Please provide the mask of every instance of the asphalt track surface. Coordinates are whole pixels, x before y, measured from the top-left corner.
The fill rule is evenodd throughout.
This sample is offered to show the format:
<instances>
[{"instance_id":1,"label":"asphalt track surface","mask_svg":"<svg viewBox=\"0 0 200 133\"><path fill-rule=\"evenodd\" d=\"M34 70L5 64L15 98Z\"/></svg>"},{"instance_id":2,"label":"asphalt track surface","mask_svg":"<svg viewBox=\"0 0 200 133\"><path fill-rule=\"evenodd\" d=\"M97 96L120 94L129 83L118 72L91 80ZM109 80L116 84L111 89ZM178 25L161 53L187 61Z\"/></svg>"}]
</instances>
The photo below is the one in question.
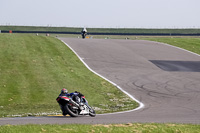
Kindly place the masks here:
<instances>
[{"instance_id":1,"label":"asphalt track surface","mask_svg":"<svg viewBox=\"0 0 200 133\"><path fill-rule=\"evenodd\" d=\"M135 122L144 123L148 122L161 123L187 123L200 124L200 56L171 46L160 43L140 40L118 40L88 39L59 38L68 44L81 58L91 69L111 81L115 83L138 100L144 104L144 107L138 110L124 113L98 115L95 117L81 117L75 118L59 116L37 117L11 118L0 118L0 125L9 124L65 124L69 123L92 124L124 123Z\"/></svg>"}]
</instances>

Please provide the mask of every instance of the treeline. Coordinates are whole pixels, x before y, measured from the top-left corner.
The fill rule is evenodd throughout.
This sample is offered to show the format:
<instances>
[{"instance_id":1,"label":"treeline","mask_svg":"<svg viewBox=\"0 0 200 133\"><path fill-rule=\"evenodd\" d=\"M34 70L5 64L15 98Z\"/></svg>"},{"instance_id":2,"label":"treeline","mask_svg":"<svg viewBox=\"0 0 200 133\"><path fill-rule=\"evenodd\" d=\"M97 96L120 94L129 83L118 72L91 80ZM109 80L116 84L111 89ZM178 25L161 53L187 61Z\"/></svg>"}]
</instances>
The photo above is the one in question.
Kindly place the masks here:
<instances>
[{"instance_id":1,"label":"treeline","mask_svg":"<svg viewBox=\"0 0 200 133\"><path fill-rule=\"evenodd\" d=\"M88 32L88 34L93 35L155 35L157 36L162 35L166 36L175 35L197 36L199 36L200 34L200 29L146 29L128 28L87 28ZM0 29L2 33L8 33L12 31L12 33L43 33L62 34L80 34L82 28L66 27L45 27L27 26L0 26Z\"/></svg>"}]
</instances>

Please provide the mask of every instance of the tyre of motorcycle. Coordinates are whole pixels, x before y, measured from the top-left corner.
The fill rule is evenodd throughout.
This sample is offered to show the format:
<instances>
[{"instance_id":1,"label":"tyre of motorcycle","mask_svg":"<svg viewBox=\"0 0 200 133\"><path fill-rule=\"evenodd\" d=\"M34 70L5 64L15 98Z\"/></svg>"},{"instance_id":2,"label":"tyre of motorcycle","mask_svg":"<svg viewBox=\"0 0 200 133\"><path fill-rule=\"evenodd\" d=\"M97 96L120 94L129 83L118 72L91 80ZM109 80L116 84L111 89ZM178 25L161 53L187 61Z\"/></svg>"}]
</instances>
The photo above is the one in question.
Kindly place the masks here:
<instances>
[{"instance_id":1,"label":"tyre of motorcycle","mask_svg":"<svg viewBox=\"0 0 200 133\"><path fill-rule=\"evenodd\" d=\"M90 108L89 113L89 114L91 117L95 117L96 115L96 113L94 109Z\"/></svg>"},{"instance_id":2,"label":"tyre of motorcycle","mask_svg":"<svg viewBox=\"0 0 200 133\"><path fill-rule=\"evenodd\" d=\"M86 34L83 33L82 36L83 40L85 38Z\"/></svg>"},{"instance_id":3,"label":"tyre of motorcycle","mask_svg":"<svg viewBox=\"0 0 200 133\"><path fill-rule=\"evenodd\" d=\"M68 113L71 117L78 117L79 115L79 111L77 110L72 109L72 106L68 104L65 105L67 106L65 106Z\"/></svg>"}]
</instances>

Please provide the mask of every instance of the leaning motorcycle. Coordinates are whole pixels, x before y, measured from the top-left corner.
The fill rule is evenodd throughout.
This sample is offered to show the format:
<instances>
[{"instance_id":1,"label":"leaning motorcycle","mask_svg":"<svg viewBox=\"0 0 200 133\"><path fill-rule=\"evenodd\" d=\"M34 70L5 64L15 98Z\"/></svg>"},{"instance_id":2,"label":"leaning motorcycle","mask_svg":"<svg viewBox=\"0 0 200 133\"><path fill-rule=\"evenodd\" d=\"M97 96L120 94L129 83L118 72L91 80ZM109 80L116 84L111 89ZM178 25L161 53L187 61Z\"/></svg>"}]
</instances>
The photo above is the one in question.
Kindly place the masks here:
<instances>
[{"instance_id":1,"label":"leaning motorcycle","mask_svg":"<svg viewBox=\"0 0 200 133\"><path fill-rule=\"evenodd\" d=\"M58 96L60 97L56 97L58 98L56 99L60 106L62 111L62 113L64 116L68 114L72 117L77 117L81 115L90 115L91 117L95 117L96 115L95 110L91 108L88 104L87 99L86 101L85 96L81 96L80 100L80 104L79 104L72 99L72 97L64 96Z\"/></svg>"}]
</instances>

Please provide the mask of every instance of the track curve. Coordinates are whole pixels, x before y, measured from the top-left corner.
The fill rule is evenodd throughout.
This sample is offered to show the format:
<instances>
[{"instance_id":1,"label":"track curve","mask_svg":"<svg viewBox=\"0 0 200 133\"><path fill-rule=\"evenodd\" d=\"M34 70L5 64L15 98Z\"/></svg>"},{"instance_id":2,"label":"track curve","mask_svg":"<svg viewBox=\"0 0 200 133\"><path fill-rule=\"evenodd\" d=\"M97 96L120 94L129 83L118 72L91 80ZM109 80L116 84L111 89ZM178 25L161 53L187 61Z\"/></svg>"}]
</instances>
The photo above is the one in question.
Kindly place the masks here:
<instances>
[{"instance_id":1,"label":"track curve","mask_svg":"<svg viewBox=\"0 0 200 133\"><path fill-rule=\"evenodd\" d=\"M137 40L118 40L84 39L59 38L68 44L84 61L91 68L95 71L118 85L141 102L145 104L145 107L139 110L125 113L113 114L98 115L94 118L88 117L84 117L74 118L58 116L44 117L9 118L0 118L0 125L9 124L26 124L30 123L35 124L61 124L70 123L95 124L100 123L104 124L111 123L145 122L153 122L164 123L168 122L173 123L191 123L200 124L199 116L200 116L200 73L198 67L200 63L200 56L190 53L186 51L156 42ZM167 61L168 65L162 65L160 68L159 64ZM183 67L183 62L187 64L187 68ZM163 69L163 67L167 66L167 69ZM177 69L174 69L174 64Z\"/></svg>"}]
</instances>

